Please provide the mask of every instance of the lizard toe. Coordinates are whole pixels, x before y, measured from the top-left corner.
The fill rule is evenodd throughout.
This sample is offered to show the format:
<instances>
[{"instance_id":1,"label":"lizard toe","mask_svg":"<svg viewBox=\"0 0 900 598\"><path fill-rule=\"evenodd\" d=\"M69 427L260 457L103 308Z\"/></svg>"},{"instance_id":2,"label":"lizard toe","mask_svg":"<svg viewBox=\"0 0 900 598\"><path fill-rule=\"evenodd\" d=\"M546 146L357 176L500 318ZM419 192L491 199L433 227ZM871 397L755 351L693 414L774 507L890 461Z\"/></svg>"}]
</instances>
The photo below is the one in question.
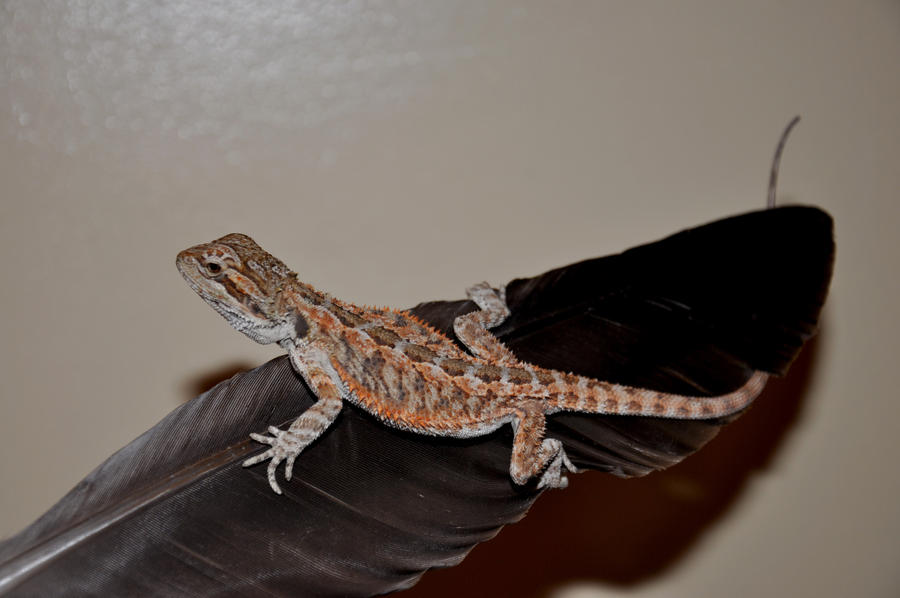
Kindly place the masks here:
<instances>
[{"instance_id":1,"label":"lizard toe","mask_svg":"<svg viewBox=\"0 0 900 598\"><path fill-rule=\"evenodd\" d=\"M278 438L274 437L266 436L262 434L255 433L251 433L249 436L254 440L258 442L274 446Z\"/></svg>"},{"instance_id":2,"label":"lizard toe","mask_svg":"<svg viewBox=\"0 0 900 598\"><path fill-rule=\"evenodd\" d=\"M291 453L287 458L285 462L285 479L289 482L292 478L292 472L297 453Z\"/></svg>"},{"instance_id":3,"label":"lizard toe","mask_svg":"<svg viewBox=\"0 0 900 598\"><path fill-rule=\"evenodd\" d=\"M273 457L274 453L273 449L269 449L265 451L247 459L242 462L242 467L249 467L267 460Z\"/></svg>"}]
</instances>

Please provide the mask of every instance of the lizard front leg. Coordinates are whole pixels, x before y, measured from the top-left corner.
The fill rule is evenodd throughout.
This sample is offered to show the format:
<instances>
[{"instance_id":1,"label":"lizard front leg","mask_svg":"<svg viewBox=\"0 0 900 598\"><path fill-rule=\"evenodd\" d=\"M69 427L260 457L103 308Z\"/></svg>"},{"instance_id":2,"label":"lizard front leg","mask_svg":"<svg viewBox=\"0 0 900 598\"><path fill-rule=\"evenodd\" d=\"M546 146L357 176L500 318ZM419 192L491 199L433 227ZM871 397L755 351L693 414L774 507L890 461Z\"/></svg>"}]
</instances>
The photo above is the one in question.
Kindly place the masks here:
<instances>
[{"instance_id":1,"label":"lizard front leg","mask_svg":"<svg viewBox=\"0 0 900 598\"><path fill-rule=\"evenodd\" d=\"M545 416L539 404L525 403L515 410L515 419L513 420L514 438L510 463L510 474L515 484L524 485L532 478L543 472L537 488L565 488L568 484L565 470L575 473L579 470L569 460L560 440L552 438L544 438L545 426Z\"/></svg>"},{"instance_id":2,"label":"lizard front leg","mask_svg":"<svg viewBox=\"0 0 900 598\"><path fill-rule=\"evenodd\" d=\"M270 426L268 430L271 436L254 433L249 434L253 440L272 446L268 450L244 461L242 466L247 467L271 459L267 469L267 477L272 490L278 494L282 492L276 480L277 467L283 460L285 464L285 480L290 481L292 477L292 468L297 455L324 432L336 418L342 407L342 401L340 389L336 374L319 365L303 361L296 351L291 351L291 361L318 398L317 402L296 419L287 430L281 430L275 426Z\"/></svg>"},{"instance_id":3,"label":"lizard front leg","mask_svg":"<svg viewBox=\"0 0 900 598\"><path fill-rule=\"evenodd\" d=\"M457 337L472 353L481 358L494 362L498 365L512 366L520 363L513 353L487 330L499 325L510 315L510 311L505 301L505 288L501 287L498 293L488 283L482 282L467 289L467 296L481 309L458 317L454 321L454 331Z\"/></svg>"}]
</instances>

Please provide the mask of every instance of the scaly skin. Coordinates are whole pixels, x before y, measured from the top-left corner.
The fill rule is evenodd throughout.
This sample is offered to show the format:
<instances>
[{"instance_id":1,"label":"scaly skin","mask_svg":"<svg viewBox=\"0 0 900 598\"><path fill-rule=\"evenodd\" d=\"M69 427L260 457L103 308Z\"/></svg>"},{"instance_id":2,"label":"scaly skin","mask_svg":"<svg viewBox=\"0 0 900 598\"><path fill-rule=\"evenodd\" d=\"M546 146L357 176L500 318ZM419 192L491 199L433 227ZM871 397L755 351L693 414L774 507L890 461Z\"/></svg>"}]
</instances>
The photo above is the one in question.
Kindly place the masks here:
<instances>
[{"instance_id":1,"label":"scaly skin","mask_svg":"<svg viewBox=\"0 0 900 598\"><path fill-rule=\"evenodd\" d=\"M763 389L767 374L755 372L739 390L716 397L687 397L614 384L522 363L486 329L500 324L509 314L503 296L484 282L467 290L470 298L482 309L456 319L454 332L472 354L461 351L454 342L407 312L367 308L336 300L300 281L295 273L245 235L233 234L179 253L176 266L193 289L234 327L259 343L279 343L289 354L294 367L318 397L318 402L296 419L287 431L269 427L270 436L251 434L254 439L272 447L243 463L246 467L269 459L268 478L273 491L281 493L275 477L277 466L284 460L286 479L290 480L295 457L331 425L346 399L393 427L422 434L463 438L485 435L508 423L515 429L510 466L512 481L521 485L540 474L539 487L566 487L565 470L575 471L558 439L544 438L545 415L561 411L699 419L727 416L746 408Z\"/></svg>"}]
</instances>

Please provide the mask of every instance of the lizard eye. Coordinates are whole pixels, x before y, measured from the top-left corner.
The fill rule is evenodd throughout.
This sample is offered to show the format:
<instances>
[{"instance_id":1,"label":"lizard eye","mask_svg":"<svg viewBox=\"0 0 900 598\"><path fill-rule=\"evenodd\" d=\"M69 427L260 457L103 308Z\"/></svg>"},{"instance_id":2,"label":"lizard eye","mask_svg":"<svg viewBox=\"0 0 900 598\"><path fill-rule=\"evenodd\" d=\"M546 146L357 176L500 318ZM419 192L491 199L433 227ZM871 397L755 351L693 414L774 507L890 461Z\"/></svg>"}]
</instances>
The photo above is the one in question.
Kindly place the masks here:
<instances>
[{"instance_id":1,"label":"lizard eye","mask_svg":"<svg viewBox=\"0 0 900 598\"><path fill-rule=\"evenodd\" d=\"M221 274L223 270L222 265L214 261L208 261L203 264L203 267L206 271L211 277L215 277Z\"/></svg>"}]
</instances>

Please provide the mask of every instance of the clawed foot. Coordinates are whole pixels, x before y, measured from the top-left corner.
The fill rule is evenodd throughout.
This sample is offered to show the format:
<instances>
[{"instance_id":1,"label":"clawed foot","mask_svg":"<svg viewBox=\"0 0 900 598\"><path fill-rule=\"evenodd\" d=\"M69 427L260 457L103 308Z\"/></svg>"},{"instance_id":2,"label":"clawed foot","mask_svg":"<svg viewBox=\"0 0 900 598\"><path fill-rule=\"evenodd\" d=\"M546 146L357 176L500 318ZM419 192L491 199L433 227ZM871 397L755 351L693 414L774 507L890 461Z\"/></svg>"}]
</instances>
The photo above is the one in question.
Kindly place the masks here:
<instances>
[{"instance_id":1,"label":"clawed foot","mask_svg":"<svg viewBox=\"0 0 900 598\"><path fill-rule=\"evenodd\" d=\"M493 289L489 283L485 282L481 282L466 289L467 296L472 301L480 308L481 312L486 319L481 324L487 328L492 328L499 325L510 315L510 311L506 303L506 292L505 285L501 286L497 290Z\"/></svg>"},{"instance_id":2,"label":"clawed foot","mask_svg":"<svg viewBox=\"0 0 900 598\"><path fill-rule=\"evenodd\" d=\"M474 302L483 310L488 310L498 307L497 302L501 305L503 309L506 309L506 290L505 285L502 285L495 291L488 282L480 282L466 289L467 297Z\"/></svg>"},{"instance_id":3,"label":"clawed foot","mask_svg":"<svg viewBox=\"0 0 900 598\"><path fill-rule=\"evenodd\" d=\"M566 471L577 474L579 470L573 465L567 456L561 442L556 439L545 439L542 444L542 449L556 455L552 459L542 475L537 487L538 489L547 488L556 488L563 489L568 486L568 480L565 474Z\"/></svg>"},{"instance_id":4,"label":"clawed foot","mask_svg":"<svg viewBox=\"0 0 900 598\"><path fill-rule=\"evenodd\" d=\"M248 467L264 461L270 459L267 469L268 482L275 493L283 494L276 480L276 470L281 462L285 461L285 480L290 481L292 477L292 469L297 455L301 452L305 445L297 436L271 425L268 429L271 436L255 433L251 433L249 437L258 442L271 445L271 448L259 454L244 461L242 465Z\"/></svg>"}]
</instances>

